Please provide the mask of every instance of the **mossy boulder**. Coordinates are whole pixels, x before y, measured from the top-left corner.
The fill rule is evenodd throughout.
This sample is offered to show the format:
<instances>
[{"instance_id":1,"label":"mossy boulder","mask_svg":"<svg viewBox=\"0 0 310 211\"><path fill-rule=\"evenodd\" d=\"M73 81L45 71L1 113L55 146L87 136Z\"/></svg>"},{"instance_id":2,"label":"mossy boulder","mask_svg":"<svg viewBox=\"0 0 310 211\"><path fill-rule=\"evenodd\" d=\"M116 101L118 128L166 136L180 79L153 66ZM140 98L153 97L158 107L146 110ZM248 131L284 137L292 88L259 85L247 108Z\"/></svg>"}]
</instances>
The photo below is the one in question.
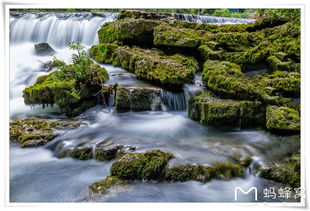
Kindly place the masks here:
<instances>
[{"instance_id":1,"label":"mossy boulder","mask_svg":"<svg viewBox=\"0 0 310 211\"><path fill-rule=\"evenodd\" d=\"M191 29L189 28L185 28L171 27L171 26L167 24L163 24L156 27L155 26L154 33L154 44L158 46L169 46L174 47L191 48L195 48L200 45L202 37L206 32L198 30Z\"/></svg>"},{"instance_id":2,"label":"mossy boulder","mask_svg":"<svg viewBox=\"0 0 310 211\"><path fill-rule=\"evenodd\" d=\"M165 180L173 182L182 182L192 180L194 180L202 182L206 182L212 179L217 179L228 180L234 177L239 177L243 176L243 168L238 164L227 162L221 163L216 163L211 166L204 166L189 164L178 164L170 165L166 168L165 173Z\"/></svg>"},{"instance_id":3,"label":"mossy boulder","mask_svg":"<svg viewBox=\"0 0 310 211\"><path fill-rule=\"evenodd\" d=\"M265 108L262 103L258 101L254 101L223 99L217 97L210 93L204 93L197 96L193 97L189 100L189 107L188 112L190 118L199 122L205 125L211 125L219 127L240 127L263 126L265 123Z\"/></svg>"},{"instance_id":4,"label":"mossy boulder","mask_svg":"<svg viewBox=\"0 0 310 211\"><path fill-rule=\"evenodd\" d=\"M45 43L39 43L34 45L35 50L36 54L41 55L49 55L55 53L55 51L48 43L44 42Z\"/></svg>"},{"instance_id":5,"label":"mossy boulder","mask_svg":"<svg viewBox=\"0 0 310 211\"><path fill-rule=\"evenodd\" d=\"M247 99L251 100L256 99L261 100L268 97L259 89L257 89L256 85L249 80L244 74L241 70L240 66L236 64L224 61L209 60L204 63L204 68L202 74L202 81L204 85L218 95L225 98L242 99Z\"/></svg>"},{"instance_id":6,"label":"mossy boulder","mask_svg":"<svg viewBox=\"0 0 310 211\"><path fill-rule=\"evenodd\" d=\"M133 44L137 44L144 45L142 44L153 45L153 33L154 27L160 23L158 21L142 19L134 19L128 18L126 19L121 19L111 22L106 23L100 28L98 32L99 42L102 43L112 43L119 44L119 43L132 45Z\"/></svg>"},{"instance_id":7,"label":"mossy boulder","mask_svg":"<svg viewBox=\"0 0 310 211\"><path fill-rule=\"evenodd\" d=\"M104 179L100 181L96 182L89 186L89 191L90 189L91 193L98 194L106 194L112 187L119 186L123 186L128 184L128 183L114 176L109 176Z\"/></svg>"},{"instance_id":8,"label":"mossy boulder","mask_svg":"<svg viewBox=\"0 0 310 211\"><path fill-rule=\"evenodd\" d=\"M113 163L110 172L111 176L115 176L124 180L159 180L160 175L163 170L169 161L173 156L172 154L163 152L158 150L154 150L144 153L130 153L123 156Z\"/></svg>"},{"instance_id":9,"label":"mossy boulder","mask_svg":"<svg viewBox=\"0 0 310 211\"><path fill-rule=\"evenodd\" d=\"M268 168L261 169L260 172L260 176L263 178L281 183L284 185L294 188L300 188L300 181L301 177L300 170L300 156L292 156L294 157L287 158L283 160L283 161L276 165L272 165Z\"/></svg>"},{"instance_id":10,"label":"mossy boulder","mask_svg":"<svg viewBox=\"0 0 310 211\"><path fill-rule=\"evenodd\" d=\"M267 129L272 131L276 133L285 134L289 133L290 134L296 134L300 132L300 116L299 112L294 109L288 107L280 106L268 106L266 112L266 125Z\"/></svg>"},{"instance_id":11,"label":"mossy boulder","mask_svg":"<svg viewBox=\"0 0 310 211\"><path fill-rule=\"evenodd\" d=\"M96 95L102 90L104 82L108 80L108 75L106 70L98 65L89 60L89 64L87 66L87 70L85 70L85 76L76 71L76 65L66 65L62 68L47 75L39 77L33 85L24 89L23 94L25 104L27 105L44 104L42 105L57 104L60 108L62 113L64 113L69 116L75 116L96 105L97 99Z\"/></svg>"},{"instance_id":12,"label":"mossy boulder","mask_svg":"<svg viewBox=\"0 0 310 211\"><path fill-rule=\"evenodd\" d=\"M300 74L301 73L297 72L275 71L271 73L265 73L255 76L253 79L255 83L259 84L259 86L263 87L266 92L270 95L279 95L284 97L295 98L299 98L300 96L300 91L301 87L300 83Z\"/></svg>"},{"instance_id":13,"label":"mossy boulder","mask_svg":"<svg viewBox=\"0 0 310 211\"><path fill-rule=\"evenodd\" d=\"M71 121L55 120L33 119L27 119L23 120L18 120L10 123L10 140L19 142L20 147L34 147L41 146L45 144L53 139L58 135L55 131L57 129L69 128L73 128L80 125L80 121Z\"/></svg>"},{"instance_id":14,"label":"mossy boulder","mask_svg":"<svg viewBox=\"0 0 310 211\"><path fill-rule=\"evenodd\" d=\"M161 91L160 89L150 88L128 88L120 87L117 89L116 96L116 110L119 112L138 111L155 110L159 110L161 105Z\"/></svg>"},{"instance_id":15,"label":"mossy boulder","mask_svg":"<svg viewBox=\"0 0 310 211\"><path fill-rule=\"evenodd\" d=\"M107 44L100 44L92 47L89 54L97 61L112 64L115 66L119 66L135 74L140 78L144 79L163 86L173 88L179 88L185 83L190 83L193 81L196 70L198 70L198 62L192 57L176 54L169 56L166 55L161 51L153 49L144 49L135 47L131 48L124 46L115 47L115 45ZM113 53L110 53L112 49Z\"/></svg>"},{"instance_id":16,"label":"mossy boulder","mask_svg":"<svg viewBox=\"0 0 310 211\"><path fill-rule=\"evenodd\" d=\"M114 142L110 142L106 140L102 142L101 142L96 145L95 154L95 159L101 161L108 161L113 159L118 158L126 154L135 150L135 147L122 145L116 145L112 143Z\"/></svg>"}]
</instances>

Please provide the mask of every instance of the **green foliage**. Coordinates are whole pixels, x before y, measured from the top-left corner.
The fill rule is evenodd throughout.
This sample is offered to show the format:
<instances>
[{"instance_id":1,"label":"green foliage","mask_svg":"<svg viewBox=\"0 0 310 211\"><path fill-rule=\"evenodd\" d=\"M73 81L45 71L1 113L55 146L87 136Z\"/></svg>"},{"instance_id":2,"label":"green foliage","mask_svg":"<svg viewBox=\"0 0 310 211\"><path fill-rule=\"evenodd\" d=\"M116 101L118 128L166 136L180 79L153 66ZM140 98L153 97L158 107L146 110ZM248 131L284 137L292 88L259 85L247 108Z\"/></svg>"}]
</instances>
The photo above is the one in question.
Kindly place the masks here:
<instances>
[{"instance_id":1,"label":"green foliage","mask_svg":"<svg viewBox=\"0 0 310 211\"><path fill-rule=\"evenodd\" d=\"M86 78L88 73L87 72L88 66L90 65L90 61L88 56L85 50L84 49L86 48L79 43L73 42L68 43L69 49L76 51L78 53L74 53L71 58L73 64L72 67L72 71L73 71L75 76L78 80L82 80Z\"/></svg>"}]
</instances>

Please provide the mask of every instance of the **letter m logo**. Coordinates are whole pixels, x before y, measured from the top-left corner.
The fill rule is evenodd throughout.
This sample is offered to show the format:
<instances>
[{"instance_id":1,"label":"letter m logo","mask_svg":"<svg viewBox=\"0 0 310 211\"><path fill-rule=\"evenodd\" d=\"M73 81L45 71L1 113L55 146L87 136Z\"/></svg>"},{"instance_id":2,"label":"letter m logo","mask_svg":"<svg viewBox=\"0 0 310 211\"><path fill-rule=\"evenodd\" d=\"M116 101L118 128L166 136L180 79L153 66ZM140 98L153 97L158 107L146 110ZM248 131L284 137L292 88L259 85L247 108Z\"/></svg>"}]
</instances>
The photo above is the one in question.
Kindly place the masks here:
<instances>
[{"instance_id":1,"label":"letter m logo","mask_svg":"<svg viewBox=\"0 0 310 211\"><path fill-rule=\"evenodd\" d=\"M236 187L234 191L235 197L235 201L239 200L238 199L238 190L244 194L247 195L252 191L254 190L254 198L256 202L257 200L257 189L256 187L252 187L247 191L246 191L239 187Z\"/></svg>"}]
</instances>

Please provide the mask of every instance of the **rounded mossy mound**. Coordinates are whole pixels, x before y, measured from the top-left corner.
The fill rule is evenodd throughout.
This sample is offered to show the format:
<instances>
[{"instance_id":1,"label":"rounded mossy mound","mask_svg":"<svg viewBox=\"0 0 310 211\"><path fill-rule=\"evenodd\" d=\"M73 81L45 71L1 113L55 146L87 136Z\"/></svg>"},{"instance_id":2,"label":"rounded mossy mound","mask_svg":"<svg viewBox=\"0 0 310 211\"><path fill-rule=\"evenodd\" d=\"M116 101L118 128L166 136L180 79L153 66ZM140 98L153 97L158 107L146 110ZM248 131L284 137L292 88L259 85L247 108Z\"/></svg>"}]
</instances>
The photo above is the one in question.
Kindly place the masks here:
<instances>
[{"instance_id":1,"label":"rounded mossy mound","mask_svg":"<svg viewBox=\"0 0 310 211\"><path fill-rule=\"evenodd\" d=\"M47 75L39 77L33 85L24 89L23 92L24 101L26 105L30 105L41 104L45 105L52 104L57 104L60 108L62 113L64 113L69 116L75 116L96 105L97 99L96 94L102 90L104 82L108 80L108 74L106 70L98 65L93 63L91 60L87 60L86 69L81 70L81 68L75 64L61 66L62 68Z\"/></svg>"},{"instance_id":2,"label":"rounded mossy mound","mask_svg":"<svg viewBox=\"0 0 310 211\"><path fill-rule=\"evenodd\" d=\"M300 131L300 116L299 112L292 108L281 106L268 106L266 112L266 125L267 129L272 131L276 133L285 134L298 134Z\"/></svg>"}]
</instances>

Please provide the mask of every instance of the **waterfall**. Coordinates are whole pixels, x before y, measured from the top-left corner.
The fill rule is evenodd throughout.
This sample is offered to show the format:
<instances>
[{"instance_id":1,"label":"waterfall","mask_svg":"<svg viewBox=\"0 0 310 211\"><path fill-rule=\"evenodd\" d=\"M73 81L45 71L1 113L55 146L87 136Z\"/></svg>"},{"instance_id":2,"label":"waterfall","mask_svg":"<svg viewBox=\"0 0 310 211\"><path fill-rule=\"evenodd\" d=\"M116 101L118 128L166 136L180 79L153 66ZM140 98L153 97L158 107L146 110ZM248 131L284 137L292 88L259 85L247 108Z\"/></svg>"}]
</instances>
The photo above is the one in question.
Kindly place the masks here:
<instances>
[{"instance_id":1,"label":"waterfall","mask_svg":"<svg viewBox=\"0 0 310 211\"><path fill-rule=\"evenodd\" d=\"M187 103L186 94L183 92L181 92L175 93L164 90L162 90L161 93L162 101L164 105L168 108L168 110L176 111L177 110L185 110L187 107Z\"/></svg>"},{"instance_id":2,"label":"waterfall","mask_svg":"<svg viewBox=\"0 0 310 211\"><path fill-rule=\"evenodd\" d=\"M197 15L183 14L174 14L174 17L175 19L189 22L193 22L203 24L216 24L220 25L225 24L238 24L251 23L255 21L255 19L250 19L236 18L224 17L206 16Z\"/></svg>"},{"instance_id":3,"label":"waterfall","mask_svg":"<svg viewBox=\"0 0 310 211\"><path fill-rule=\"evenodd\" d=\"M103 23L112 21L116 19L118 15L117 13L86 13L88 12L80 13L42 13L23 13L11 14L10 21L10 40L11 44L27 42L39 43L40 42L47 42L52 45L58 47L62 47L73 41L81 43L89 46L98 43L98 38L96 35L97 31Z\"/></svg>"}]
</instances>

